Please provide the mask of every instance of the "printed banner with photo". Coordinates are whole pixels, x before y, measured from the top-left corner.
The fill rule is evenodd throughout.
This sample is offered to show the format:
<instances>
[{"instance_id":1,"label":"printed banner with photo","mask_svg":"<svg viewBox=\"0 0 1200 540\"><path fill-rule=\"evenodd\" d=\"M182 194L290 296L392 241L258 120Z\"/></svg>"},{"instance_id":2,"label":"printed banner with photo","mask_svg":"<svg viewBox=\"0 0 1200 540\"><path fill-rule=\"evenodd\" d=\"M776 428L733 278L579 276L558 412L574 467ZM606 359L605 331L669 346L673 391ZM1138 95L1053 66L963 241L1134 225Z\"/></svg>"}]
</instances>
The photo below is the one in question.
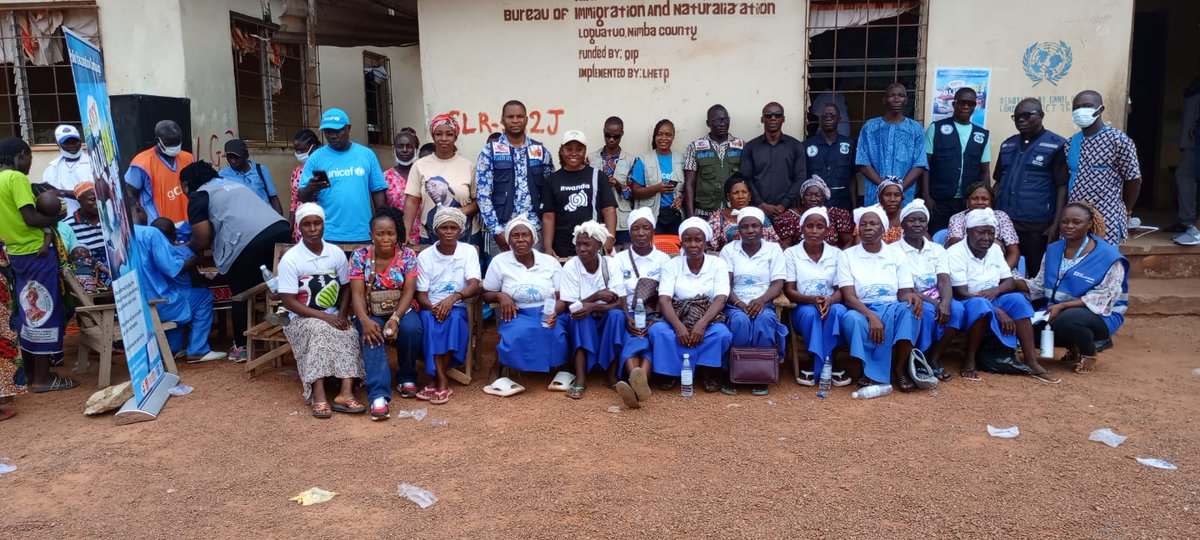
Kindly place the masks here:
<instances>
[{"instance_id":1,"label":"printed banner with photo","mask_svg":"<svg viewBox=\"0 0 1200 540\"><path fill-rule=\"evenodd\" d=\"M119 174L118 157L101 53L99 48L80 35L64 26L66 40L82 122L82 136L92 164L102 232L106 247L109 266L114 275L113 286L117 312L136 403L140 406L150 394L163 374L163 364L157 341L151 337L152 324L147 303L141 292L137 278L138 246L132 235L132 221L124 201L124 183Z\"/></svg>"},{"instance_id":2,"label":"printed banner with photo","mask_svg":"<svg viewBox=\"0 0 1200 540\"><path fill-rule=\"evenodd\" d=\"M974 124L985 127L987 104L987 100L989 92L990 68L944 68L938 67L935 72L935 90L932 95L931 116L930 122L938 121L953 116L954 95L960 88L969 87L975 90L977 94L977 106L971 119Z\"/></svg>"}]
</instances>

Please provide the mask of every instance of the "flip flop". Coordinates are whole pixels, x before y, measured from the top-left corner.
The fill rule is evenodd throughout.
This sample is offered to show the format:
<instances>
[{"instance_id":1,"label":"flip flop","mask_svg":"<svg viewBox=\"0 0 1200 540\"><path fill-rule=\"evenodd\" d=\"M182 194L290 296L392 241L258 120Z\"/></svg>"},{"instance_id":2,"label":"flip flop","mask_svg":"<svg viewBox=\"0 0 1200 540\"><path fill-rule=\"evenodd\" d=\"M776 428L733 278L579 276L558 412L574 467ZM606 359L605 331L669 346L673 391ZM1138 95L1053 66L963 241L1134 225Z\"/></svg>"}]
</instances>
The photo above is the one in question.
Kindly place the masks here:
<instances>
[{"instance_id":1,"label":"flip flop","mask_svg":"<svg viewBox=\"0 0 1200 540\"><path fill-rule=\"evenodd\" d=\"M328 403L326 402L312 403L312 416L317 419L328 419L332 417L332 412Z\"/></svg>"},{"instance_id":2,"label":"flip flop","mask_svg":"<svg viewBox=\"0 0 1200 540\"><path fill-rule=\"evenodd\" d=\"M433 397L429 400L430 404L439 405L447 403L454 392L453 389L448 389L444 391L436 391L433 393Z\"/></svg>"},{"instance_id":3,"label":"flip flop","mask_svg":"<svg viewBox=\"0 0 1200 540\"><path fill-rule=\"evenodd\" d=\"M841 387L848 386L853 383L852 379L846 375L845 370L841 371L836 371L832 372L832 378L831 382L832 386L837 387Z\"/></svg>"},{"instance_id":4,"label":"flip flop","mask_svg":"<svg viewBox=\"0 0 1200 540\"><path fill-rule=\"evenodd\" d=\"M625 406L629 408L636 409L641 407L634 390L629 384L623 381L619 381L615 386L615 390Z\"/></svg>"},{"instance_id":5,"label":"flip flop","mask_svg":"<svg viewBox=\"0 0 1200 540\"><path fill-rule=\"evenodd\" d=\"M814 372L810 371L800 370L801 376L797 377L796 380L797 384L811 387L816 385L816 381L814 377Z\"/></svg>"},{"instance_id":6,"label":"flip flop","mask_svg":"<svg viewBox=\"0 0 1200 540\"><path fill-rule=\"evenodd\" d=\"M629 381L628 385L634 390L637 400L642 401L646 400L651 396L652 392L648 382L648 377L646 372L642 367L632 369L629 376Z\"/></svg>"},{"instance_id":7,"label":"flip flop","mask_svg":"<svg viewBox=\"0 0 1200 540\"><path fill-rule=\"evenodd\" d=\"M1043 371L1036 373L1031 373L1030 376L1035 379L1041 382L1048 384L1055 385L1061 383L1061 378L1055 378L1047 371Z\"/></svg>"},{"instance_id":8,"label":"flip flop","mask_svg":"<svg viewBox=\"0 0 1200 540\"><path fill-rule=\"evenodd\" d=\"M438 391L436 387L430 386L426 386L422 391L418 392L415 396L417 399L425 401L430 401L434 399Z\"/></svg>"},{"instance_id":9,"label":"flip flop","mask_svg":"<svg viewBox=\"0 0 1200 540\"><path fill-rule=\"evenodd\" d=\"M525 391L524 387L507 377L502 377L497 379L490 385L484 387L483 390L486 394L502 397L509 397Z\"/></svg>"},{"instance_id":10,"label":"flip flop","mask_svg":"<svg viewBox=\"0 0 1200 540\"><path fill-rule=\"evenodd\" d=\"M561 371L555 374L554 378L548 387L548 390L566 392L571 387L571 383L575 380L575 375L569 372Z\"/></svg>"},{"instance_id":11,"label":"flip flop","mask_svg":"<svg viewBox=\"0 0 1200 540\"><path fill-rule=\"evenodd\" d=\"M336 412L348 414L359 414L364 412L368 409L354 398L350 398L341 403L335 401L332 405L332 410Z\"/></svg>"},{"instance_id":12,"label":"flip flop","mask_svg":"<svg viewBox=\"0 0 1200 540\"><path fill-rule=\"evenodd\" d=\"M581 386L571 386L569 390L566 392L566 396L573 399L577 400L582 398L585 387Z\"/></svg>"},{"instance_id":13,"label":"flip flop","mask_svg":"<svg viewBox=\"0 0 1200 540\"><path fill-rule=\"evenodd\" d=\"M42 386L33 386L31 387L34 393L43 393L56 391L73 389L79 386L79 383L73 379L63 377L55 376L51 384Z\"/></svg>"},{"instance_id":14,"label":"flip flop","mask_svg":"<svg viewBox=\"0 0 1200 540\"><path fill-rule=\"evenodd\" d=\"M960 371L959 377L964 380L971 381L981 381L983 380L978 374L977 370L973 370L971 371ZM970 374L970 376L967 375Z\"/></svg>"},{"instance_id":15,"label":"flip flop","mask_svg":"<svg viewBox=\"0 0 1200 540\"><path fill-rule=\"evenodd\" d=\"M755 388L751 391L752 395L757 396L764 396L769 395L769 387L765 386Z\"/></svg>"}]
</instances>

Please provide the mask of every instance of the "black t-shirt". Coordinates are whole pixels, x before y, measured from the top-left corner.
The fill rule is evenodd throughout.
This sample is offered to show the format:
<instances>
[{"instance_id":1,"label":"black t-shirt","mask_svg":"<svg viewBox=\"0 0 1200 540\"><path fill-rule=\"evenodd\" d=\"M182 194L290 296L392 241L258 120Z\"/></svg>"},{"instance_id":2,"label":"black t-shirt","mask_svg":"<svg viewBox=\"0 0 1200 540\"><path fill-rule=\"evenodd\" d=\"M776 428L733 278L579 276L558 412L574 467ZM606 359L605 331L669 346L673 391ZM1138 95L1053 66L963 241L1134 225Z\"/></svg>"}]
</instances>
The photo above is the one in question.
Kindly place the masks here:
<instances>
[{"instance_id":1,"label":"black t-shirt","mask_svg":"<svg viewBox=\"0 0 1200 540\"><path fill-rule=\"evenodd\" d=\"M200 223L209 220L208 204L209 202L208 192L200 190L193 190L188 197L188 221L191 223Z\"/></svg>"},{"instance_id":2,"label":"black t-shirt","mask_svg":"<svg viewBox=\"0 0 1200 540\"><path fill-rule=\"evenodd\" d=\"M555 216L555 235L552 247L559 257L575 256L576 252L574 244L573 229L584 222L593 219L593 204L596 200L592 189L593 170L589 165L578 171L571 171L560 169L549 175L543 185L541 200L543 212L553 212ZM616 206L615 196L604 175L596 175L596 184L599 194L595 212L596 221L604 223L600 213L601 209Z\"/></svg>"}]
</instances>

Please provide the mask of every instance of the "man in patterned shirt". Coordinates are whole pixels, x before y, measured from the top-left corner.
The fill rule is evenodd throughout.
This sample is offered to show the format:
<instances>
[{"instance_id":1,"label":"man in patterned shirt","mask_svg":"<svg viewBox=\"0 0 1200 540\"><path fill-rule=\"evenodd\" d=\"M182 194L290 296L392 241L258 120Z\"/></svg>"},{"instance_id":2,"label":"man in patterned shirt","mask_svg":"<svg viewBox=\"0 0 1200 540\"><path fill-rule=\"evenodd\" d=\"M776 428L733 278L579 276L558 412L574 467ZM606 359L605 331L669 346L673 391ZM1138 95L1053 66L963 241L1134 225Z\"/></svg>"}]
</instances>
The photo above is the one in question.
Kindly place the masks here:
<instances>
[{"instance_id":1,"label":"man in patterned shirt","mask_svg":"<svg viewBox=\"0 0 1200 540\"><path fill-rule=\"evenodd\" d=\"M1076 95L1073 101L1073 122L1082 130L1067 141L1066 152L1070 175L1068 200L1073 201L1082 200L1088 202L1103 215L1108 227L1104 240L1116 246L1126 238L1129 215L1140 191L1141 175L1134 142L1120 130L1105 125L1102 119L1104 107L1101 95L1093 90L1086 90Z\"/></svg>"},{"instance_id":2,"label":"man in patterned shirt","mask_svg":"<svg viewBox=\"0 0 1200 540\"><path fill-rule=\"evenodd\" d=\"M505 134L497 140L486 144L480 153L476 166L477 200L484 223L494 241L494 245L488 245L488 252L493 254L510 249L503 235L505 224L515 216L524 216L540 229L540 195L544 178L555 170L552 155L543 144L528 137L526 133L527 118L524 104L516 100L511 100L502 107L502 122Z\"/></svg>"},{"instance_id":3,"label":"man in patterned shirt","mask_svg":"<svg viewBox=\"0 0 1200 540\"><path fill-rule=\"evenodd\" d=\"M712 213L721 209L725 201L723 186L730 176L739 170L744 141L729 133L730 118L726 108L717 103L708 109L706 123L710 131L706 136L691 143L685 149L682 165L684 172L684 209L688 217L697 216L706 218Z\"/></svg>"}]
</instances>

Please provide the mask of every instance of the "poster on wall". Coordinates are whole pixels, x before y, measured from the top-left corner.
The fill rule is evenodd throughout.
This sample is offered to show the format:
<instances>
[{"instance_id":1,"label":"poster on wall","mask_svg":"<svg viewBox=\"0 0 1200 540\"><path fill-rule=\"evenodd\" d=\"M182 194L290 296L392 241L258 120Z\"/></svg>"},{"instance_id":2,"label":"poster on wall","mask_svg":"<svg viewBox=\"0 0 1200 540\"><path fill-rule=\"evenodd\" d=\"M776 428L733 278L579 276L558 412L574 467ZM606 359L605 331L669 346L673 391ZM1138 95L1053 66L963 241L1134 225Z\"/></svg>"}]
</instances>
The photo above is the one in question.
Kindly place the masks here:
<instances>
[{"instance_id":1,"label":"poster on wall","mask_svg":"<svg viewBox=\"0 0 1200 540\"><path fill-rule=\"evenodd\" d=\"M931 114L931 122L938 121L953 116L954 95L960 88L969 87L975 90L977 94L977 106L971 119L974 124L985 127L990 78L990 68L948 68L938 67L935 72L935 83L932 95Z\"/></svg>"},{"instance_id":2,"label":"poster on wall","mask_svg":"<svg viewBox=\"0 0 1200 540\"><path fill-rule=\"evenodd\" d=\"M82 36L63 26L74 80L86 149L91 159L101 226L110 268L113 273L114 298L134 394L134 402L141 406L162 378L163 364L157 341L149 337L152 326L147 303L140 289L137 277L137 245L132 236L132 222L124 202L124 183L118 172L118 157L101 53L99 49Z\"/></svg>"}]
</instances>

